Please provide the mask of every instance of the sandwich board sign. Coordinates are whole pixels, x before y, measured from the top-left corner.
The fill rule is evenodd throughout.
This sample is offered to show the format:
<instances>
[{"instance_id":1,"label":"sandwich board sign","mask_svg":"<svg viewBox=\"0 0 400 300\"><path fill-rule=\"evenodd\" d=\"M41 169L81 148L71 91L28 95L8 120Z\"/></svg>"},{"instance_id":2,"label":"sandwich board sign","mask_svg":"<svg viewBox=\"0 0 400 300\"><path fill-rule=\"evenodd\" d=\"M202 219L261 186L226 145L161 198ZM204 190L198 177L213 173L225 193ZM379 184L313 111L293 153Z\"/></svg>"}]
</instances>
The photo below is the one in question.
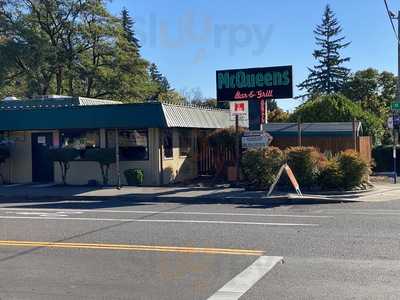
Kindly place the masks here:
<instances>
[{"instance_id":1,"label":"sandwich board sign","mask_svg":"<svg viewBox=\"0 0 400 300\"><path fill-rule=\"evenodd\" d=\"M299 184L289 165L285 164L280 168L275 180L271 186L268 192L267 197L268 197L271 195L283 172L285 171L289 178L291 182L293 187L294 187L297 194L302 197L303 196L301 192Z\"/></svg>"}]
</instances>

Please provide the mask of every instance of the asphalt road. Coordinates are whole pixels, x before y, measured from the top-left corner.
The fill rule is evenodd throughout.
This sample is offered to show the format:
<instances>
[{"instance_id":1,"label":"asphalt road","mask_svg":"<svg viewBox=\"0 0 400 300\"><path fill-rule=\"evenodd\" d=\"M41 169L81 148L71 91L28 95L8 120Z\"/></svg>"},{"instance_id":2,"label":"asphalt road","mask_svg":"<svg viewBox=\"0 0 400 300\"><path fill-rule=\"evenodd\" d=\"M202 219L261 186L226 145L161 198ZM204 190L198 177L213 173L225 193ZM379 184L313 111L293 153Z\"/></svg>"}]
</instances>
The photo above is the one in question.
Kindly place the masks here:
<instances>
[{"instance_id":1,"label":"asphalt road","mask_svg":"<svg viewBox=\"0 0 400 300\"><path fill-rule=\"evenodd\" d=\"M383 299L400 299L400 201L361 203L307 205L275 205L214 204L210 203L198 204L162 203L108 201L45 201L33 202L13 201L0 203L0 299L213 299Z\"/></svg>"}]
</instances>

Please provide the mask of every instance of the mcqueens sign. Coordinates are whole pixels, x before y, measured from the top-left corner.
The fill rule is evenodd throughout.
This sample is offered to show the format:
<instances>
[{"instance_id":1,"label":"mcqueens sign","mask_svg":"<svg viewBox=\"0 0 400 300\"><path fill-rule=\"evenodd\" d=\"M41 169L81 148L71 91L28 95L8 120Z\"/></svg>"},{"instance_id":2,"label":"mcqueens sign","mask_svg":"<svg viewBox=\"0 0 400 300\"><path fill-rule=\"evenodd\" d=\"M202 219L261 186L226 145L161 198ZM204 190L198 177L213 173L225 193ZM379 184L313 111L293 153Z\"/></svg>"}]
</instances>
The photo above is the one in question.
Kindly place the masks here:
<instances>
[{"instance_id":1,"label":"mcqueens sign","mask_svg":"<svg viewBox=\"0 0 400 300\"><path fill-rule=\"evenodd\" d=\"M292 66L277 66L279 67L258 68L217 71L217 97L218 101L233 101L259 99L266 99L270 98L277 99L293 98L293 83Z\"/></svg>"}]
</instances>

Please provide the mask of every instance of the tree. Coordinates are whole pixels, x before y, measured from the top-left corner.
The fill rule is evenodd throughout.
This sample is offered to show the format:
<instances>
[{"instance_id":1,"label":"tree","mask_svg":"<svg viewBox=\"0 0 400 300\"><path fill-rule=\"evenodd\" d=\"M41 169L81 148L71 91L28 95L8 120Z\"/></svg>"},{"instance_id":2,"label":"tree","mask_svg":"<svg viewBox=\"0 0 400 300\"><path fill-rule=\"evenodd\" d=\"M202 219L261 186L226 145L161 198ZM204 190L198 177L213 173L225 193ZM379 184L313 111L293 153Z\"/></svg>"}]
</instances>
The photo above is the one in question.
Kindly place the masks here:
<instances>
[{"instance_id":1,"label":"tree","mask_svg":"<svg viewBox=\"0 0 400 300\"><path fill-rule=\"evenodd\" d=\"M343 91L344 95L361 106L363 110L369 112L379 118L385 126L385 133L382 143L387 144L392 143L391 136L391 129L387 128L386 121L390 113L390 104L395 101L396 93L396 87L397 79L395 75L386 71L380 73L377 69L367 68L369 69L358 71L351 76Z\"/></svg>"},{"instance_id":2,"label":"tree","mask_svg":"<svg viewBox=\"0 0 400 300\"><path fill-rule=\"evenodd\" d=\"M344 89L343 94L352 100L360 104L363 109L372 113L381 118L386 118L390 108L390 103L395 100L396 86L396 78L391 72L384 72L380 73L375 69L369 68L365 70L358 71L351 76Z\"/></svg>"},{"instance_id":3,"label":"tree","mask_svg":"<svg viewBox=\"0 0 400 300\"><path fill-rule=\"evenodd\" d=\"M121 13L122 25L125 37L129 43L131 43L138 53L141 46L139 41L136 37L133 27L135 23L130 16L128 10L124 7Z\"/></svg>"},{"instance_id":4,"label":"tree","mask_svg":"<svg viewBox=\"0 0 400 300\"><path fill-rule=\"evenodd\" d=\"M277 103L275 99L267 99L267 108L268 112L274 111L274 110L278 109L278 107Z\"/></svg>"},{"instance_id":5,"label":"tree","mask_svg":"<svg viewBox=\"0 0 400 300\"><path fill-rule=\"evenodd\" d=\"M151 79L155 86L155 91L152 98L158 101L161 95L164 94L164 98L168 95L171 90L171 88L169 82L165 76L159 71L157 66L155 63L151 63L149 67L149 74Z\"/></svg>"},{"instance_id":6,"label":"tree","mask_svg":"<svg viewBox=\"0 0 400 300\"><path fill-rule=\"evenodd\" d=\"M333 95L315 96L312 100L305 103L298 107L293 114L290 115L289 120L291 122L297 122L299 119L303 122L350 122L355 119L362 122L363 130L365 134L372 136L375 144L380 142L384 132L383 121L369 112L364 111L360 106L342 95L338 94L331 94Z\"/></svg>"},{"instance_id":7,"label":"tree","mask_svg":"<svg viewBox=\"0 0 400 300\"><path fill-rule=\"evenodd\" d=\"M138 49L138 42L134 35L133 22L128 14L124 14L124 19L112 16L107 9L105 0L0 0L0 59L2 63L0 67L0 95L16 95L23 97L55 93L59 94L66 93L72 96L83 96L97 98L105 98L126 101L144 101L154 94L156 88L148 72L148 62L140 56Z\"/></svg>"},{"instance_id":8,"label":"tree","mask_svg":"<svg viewBox=\"0 0 400 300\"><path fill-rule=\"evenodd\" d=\"M76 149L70 148L57 148L55 149L51 149L48 151L49 159L54 162L58 162L60 167L62 180L63 185L66 185L67 175L68 171L70 168L70 162L75 160L75 159L79 157L80 153L80 151Z\"/></svg>"},{"instance_id":9,"label":"tree","mask_svg":"<svg viewBox=\"0 0 400 300\"><path fill-rule=\"evenodd\" d=\"M268 122L279 123L289 122L288 121L289 117L289 113L279 108L275 109L270 112L268 112Z\"/></svg>"},{"instance_id":10,"label":"tree","mask_svg":"<svg viewBox=\"0 0 400 300\"><path fill-rule=\"evenodd\" d=\"M298 87L306 92L306 96L310 96L318 94L325 94L327 95L341 91L347 80L349 75L350 70L342 66L351 59L347 57L343 58L340 54L340 50L344 49L350 45L350 43L344 41L346 37L340 36L342 29L335 15L328 4L327 4L323 17L321 25L318 25L314 31L316 43L320 48L314 51L313 56L317 60L318 64L308 70L310 73L307 79L298 85Z\"/></svg>"},{"instance_id":11,"label":"tree","mask_svg":"<svg viewBox=\"0 0 400 300\"><path fill-rule=\"evenodd\" d=\"M109 179L109 172L110 166L116 162L116 150L111 148L104 148L106 149L98 148L95 148L91 149L87 149L85 153L85 159L96 162L99 164L103 180L103 185L108 185Z\"/></svg>"}]
</instances>

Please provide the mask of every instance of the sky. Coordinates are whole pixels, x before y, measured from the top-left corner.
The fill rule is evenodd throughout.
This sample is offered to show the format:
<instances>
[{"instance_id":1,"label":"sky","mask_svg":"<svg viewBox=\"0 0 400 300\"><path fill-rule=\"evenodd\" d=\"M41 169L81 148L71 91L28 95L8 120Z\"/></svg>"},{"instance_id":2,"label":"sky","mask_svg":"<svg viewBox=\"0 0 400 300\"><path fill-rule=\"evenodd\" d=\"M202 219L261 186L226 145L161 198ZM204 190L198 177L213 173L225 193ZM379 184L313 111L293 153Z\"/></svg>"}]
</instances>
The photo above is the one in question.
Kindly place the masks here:
<instances>
[{"instance_id":1,"label":"sky","mask_svg":"<svg viewBox=\"0 0 400 300\"><path fill-rule=\"evenodd\" d=\"M285 65L293 65L295 85L299 83L308 76L308 67L312 67L315 62L312 56L315 44L313 31L316 25L320 24L325 6L329 4L335 13L343 28L343 34L351 44L347 49L343 50L343 55L351 58L350 62L345 65L354 72L369 67L393 72L397 71L397 44L385 8L383 0L299 0L204 0L200 1L186 0L148 0L144 1L122 0L113 0L109 5L111 12L116 15L126 6L136 23L135 29L142 45L141 53L144 58L157 64L160 70L168 79L172 87L179 91L201 90L203 97L216 97L215 71L224 69L263 67ZM278 105L285 110L292 110L302 102L292 99L278 100ZM400 0L388 0L390 8L394 12L400 9ZM298 95L302 93L295 87L294 94Z\"/></svg>"}]
</instances>

